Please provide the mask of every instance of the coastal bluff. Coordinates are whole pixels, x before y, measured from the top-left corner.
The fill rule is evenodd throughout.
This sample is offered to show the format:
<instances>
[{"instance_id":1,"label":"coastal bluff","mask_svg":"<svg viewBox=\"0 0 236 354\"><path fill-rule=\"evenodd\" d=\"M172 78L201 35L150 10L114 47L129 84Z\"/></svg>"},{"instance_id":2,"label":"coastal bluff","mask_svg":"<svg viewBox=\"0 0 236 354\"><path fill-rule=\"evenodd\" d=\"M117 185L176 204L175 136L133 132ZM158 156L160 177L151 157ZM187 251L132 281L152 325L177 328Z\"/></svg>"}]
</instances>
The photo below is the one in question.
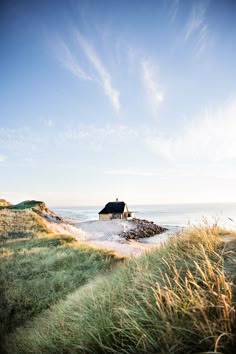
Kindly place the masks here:
<instances>
[{"instance_id":1,"label":"coastal bluff","mask_svg":"<svg viewBox=\"0 0 236 354\"><path fill-rule=\"evenodd\" d=\"M51 232L50 225L52 223L62 223L63 219L47 208L45 203L40 201L30 200L25 201L14 205L6 201L1 199L0 210L0 237L3 238L30 237L34 237L41 233L47 233Z\"/></svg>"}]
</instances>

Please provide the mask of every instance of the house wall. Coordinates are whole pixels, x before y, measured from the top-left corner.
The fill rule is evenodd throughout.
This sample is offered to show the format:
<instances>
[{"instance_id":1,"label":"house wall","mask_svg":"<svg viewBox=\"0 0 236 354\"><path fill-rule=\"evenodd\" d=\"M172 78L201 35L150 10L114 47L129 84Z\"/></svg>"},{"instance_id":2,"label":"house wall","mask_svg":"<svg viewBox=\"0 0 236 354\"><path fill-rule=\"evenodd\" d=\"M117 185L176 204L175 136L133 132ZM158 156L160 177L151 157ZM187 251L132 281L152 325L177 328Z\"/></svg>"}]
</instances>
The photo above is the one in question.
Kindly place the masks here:
<instances>
[{"instance_id":1,"label":"house wall","mask_svg":"<svg viewBox=\"0 0 236 354\"><path fill-rule=\"evenodd\" d=\"M112 219L123 219L123 214L119 213L112 213L114 214L110 214L112 215Z\"/></svg>"},{"instance_id":2,"label":"house wall","mask_svg":"<svg viewBox=\"0 0 236 354\"><path fill-rule=\"evenodd\" d=\"M123 218L128 219L132 219L134 217L134 213L130 212L128 209L127 205L125 205L124 211Z\"/></svg>"},{"instance_id":3,"label":"house wall","mask_svg":"<svg viewBox=\"0 0 236 354\"><path fill-rule=\"evenodd\" d=\"M99 214L99 220L110 220L112 218L112 214Z\"/></svg>"}]
</instances>

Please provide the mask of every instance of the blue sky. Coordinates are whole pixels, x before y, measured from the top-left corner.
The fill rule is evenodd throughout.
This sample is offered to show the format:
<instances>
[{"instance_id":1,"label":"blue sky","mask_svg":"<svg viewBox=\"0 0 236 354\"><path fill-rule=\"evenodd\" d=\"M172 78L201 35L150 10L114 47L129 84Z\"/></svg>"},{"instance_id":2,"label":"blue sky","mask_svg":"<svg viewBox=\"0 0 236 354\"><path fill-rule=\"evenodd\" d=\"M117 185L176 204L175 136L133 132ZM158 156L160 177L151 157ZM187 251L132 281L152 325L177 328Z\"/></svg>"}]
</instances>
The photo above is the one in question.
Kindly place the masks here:
<instances>
[{"instance_id":1,"label":"blue sky","mask_svg":"<svg viewBox=\"0 0 236 354\"><path fill-rule=\"evenodd\" d=\"M118 197L130 204L180 203L187 202L232 202L236 200L236 86L235 82L236 74L236 1L218 0L111 1L16 1L1 2L0 15L1 76L0 85L0 196L16 203L24 199L41 199L52 205L99 205Z\"/></svg>"}]
</instances>

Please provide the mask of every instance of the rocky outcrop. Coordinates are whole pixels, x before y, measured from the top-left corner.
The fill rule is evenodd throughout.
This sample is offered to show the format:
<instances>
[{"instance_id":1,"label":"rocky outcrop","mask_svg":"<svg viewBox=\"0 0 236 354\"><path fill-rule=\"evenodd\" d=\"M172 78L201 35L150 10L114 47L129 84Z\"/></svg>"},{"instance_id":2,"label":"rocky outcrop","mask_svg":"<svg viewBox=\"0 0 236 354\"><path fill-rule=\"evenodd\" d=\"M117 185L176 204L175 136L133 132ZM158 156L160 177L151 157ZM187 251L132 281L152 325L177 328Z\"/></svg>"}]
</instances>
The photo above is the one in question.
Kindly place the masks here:
<instances>
[{"instance_id":1,"label":"rocky outcrop","mask_svg":"<svg viewBox=\"0 0 236 354\"><path fill-rule=\"evenodd\" d=\"M162 227L154 223L154 222L136 218L135 218L131 221L133 222L135 227L131 230L124 232L118 235L128 240L133 239L145 238L149 237L162 233L168 230L168 229Z\"/></svg>"}]
</instances>

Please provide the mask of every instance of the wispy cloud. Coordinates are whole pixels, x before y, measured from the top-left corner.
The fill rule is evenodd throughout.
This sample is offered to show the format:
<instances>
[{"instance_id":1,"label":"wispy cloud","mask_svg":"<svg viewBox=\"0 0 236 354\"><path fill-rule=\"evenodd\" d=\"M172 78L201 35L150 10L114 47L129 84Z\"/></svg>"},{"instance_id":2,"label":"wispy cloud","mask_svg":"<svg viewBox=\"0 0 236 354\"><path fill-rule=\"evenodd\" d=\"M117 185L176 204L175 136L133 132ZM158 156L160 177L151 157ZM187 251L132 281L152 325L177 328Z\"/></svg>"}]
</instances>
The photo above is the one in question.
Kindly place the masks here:
<instances>
[{"instance_id":1,"label":"wispy cloud","mask_svg":"<svg viewBox=\"0 0 236 354\"><path fill-rule=\"evenodd\" d=\"M64 140L71 141L78 141L91 140L95 141L100 140L104 141L105 138L111 137L112 139L116 138L117 139L129 137L137 137L138 135L136 130L125 125L106 125L101 127L91 124L89 125L84 125L80 127L75 127L67 129L64 132L60 134L60 138Z\"/></svg>"},{"instance_id":2,"label":"wispy cloud","mask_svg":"<svg viewBox=\"0 0 236 354\"><path fill-rule=\"evenodd\" d=\"M173 22L174 22L178 12L179 6L179 0L170 0L168 4L169 10L168 8L169 12L169 16L171 24Z\"/></svg>"},{"instance_id":3,"label":"wispy cloud","mask_svg":"<svg viewBox=\"0 0 236 354\"><path fill-rule=\"evenodd\" d=\"M164 99L164 93L157 81L155 77L154 66L147 60L143 60L142 63L142 76L148 96L150 99L155 110L156 111L158 110Z\"/></svg>"},{"instance_id":4,"label":"wispy cloud","mask_svg":"<svg viewBox=\"0 0 236 354\"><path fill-rule=\"evenodd\" d=\"M91 152L106 151L110 153L115 150L116 152L118 144L122 150L127 141L132 142L136 141L138 136L138 132L133 128L125 125L111 124L107 124L103 126L99 126L94 124L85 124L80 126L69 127L62 132L58 136L59 140L63 145L68 144L74 144L81 149L81 151Z\"/></svg>"},{"instance_id":5,"label":"wispy cloud","mask_svg":"<svg viewBox=\"0 0 236 354\"><path fill-rule=\"evenodd\" d=\"M73 55L71 51L65 43L61 40L58 41L57 50L57 58L60 63L75 76L80 79L85 80L91 80L91 78L81 67L78 62L77 58Z\"/></svg>"},{"instance_id":6,"label":"wispy cloud","mask_svg":"<svg viewBox=\"0 0 236 354\"><path fill-rule=\"evenodd\" d=\"M204 114L192 120L185 128L181 134L173 136L150 135L146 137L146 143L152 151L164 159L181 162L192 162L194 161L199 164L212 162L217 163L228 161L236 160L236 141L235 136L236 126L236 122L235 118L236 114L236 99L232 99L216 109L209 110Z\"/></svg>"},{"instance_id":7,"label":"wispy cloud","mask_svg":"<svg viewBox=\"0 0 236 354\"><path fill-rule=\"evenodd\" d=\"M45 121L43 122L46 127L51 128L54 126L54 123L52 119L45 119L47 120L43 120Z\"/></svg>"},{"instance_id":8,"label":"wispy cloud","mask_svg":"<svg viewBox=\"0 0 236 354\"><path fill-rule=\"evenodd\" d=\"M185 30L185 41L188 41L191 37L196 36L195 49L198 55L199 54L207 47L209 37L209 33L207 21L207 14L208 2L199 1L195 1L193 4L191 14L187 22Z\"/></svg>"},{"instance_id":9,"label":"wispy cloud","mask_svg":"<svg viewBox=\"0 0 236 354\"><path fill-rule=\"evenodd\" d=\"M0 154L0 162L2 162L6 161L7 157L7 156Z\"/></svg>"},{"instance_id":10,"label":"wispy cloud","mask_svg":"<svg viewBox=\"0 0 236 354\"><path fill-rule=\"evenodd\" d=\"M1 145L8 149L17 149L27 140L28 140L31 135L31 132L29 128L11 128L4 127L0 128L0 145Z\"/></svg>"},{"instance_id":11,"label":"wispy cloud","mask_svg":"<svg viewBox=\"0 0 236 354\"><path fill-rule=\"evenodd\" d=\"M119 95L120 97L120 92L112 86L112 81L111 76L108 71L105 67L95 50L91 45L80 32L77 32L77 38L85 54L89 60L92 64L98 75L101 83L103 87L105 93L109 98L112 104L117 112L120 110L120 102Z\"/></svg>"},{"instance_id":12,"label":"wispy cloud","mask_svg":"<svg viewBox=\"0 0 236 354\"><path fill-rule=\"evenodd\" d=\"M147 177L158 176L161 174L159 173L153 172L149 172L134 170L124 169L120 169L122 170L108 170L104 171L104 174L109 175L126 176L140 176Z\"/></svg>"},{"instance_id":13,"label":"wispy cloud","mask_svg":"<svg viewBox=\"0 0 236 354\"><path fill-rule=\"evenodd\" d=\"M113 87L111 74L108 71L98 54L93 47L88 41L79 31L75 31L77 41L77 45L82 49L83 54L92 65L93 69L89 72L82 67L79 60L78 56L74 54L78 48L73 48L74 50L70 49L73 47L67 45L62 39L57 40L56 51L56 55L57 59L62 65L66 69L79 79L91 81L102 86L106 96L108 97L114 108L118 113L120 109L120 93L117 89Z\"/></svg>"},{"instance_id":14,"label":"wispy cloud","mask_svg":"<svg viewBox=\"0 0 236 354\"><path fill-rule=\"evenodd\" d=\"M129 176L152 177L158 177L158 180L172 180L174 175L176 179L177 178L190 178L199 175L210 178L227 179L235 179L234 167L230 166L224 165L224 169L219 169L219 164L215 163L210 164L210 169L203 169L199 172L199 166L197 165L190 168L188 164L178 162L178 164L174 166L165 167L159 168L158 171L152 170L144 171L133 169L128 168L118 169L109 169L104 171L104 175L123 176Z\"/></svg>"},{"instance_id":15,"label":"wispy cloud","mask_svg":"<svg viewBox=\"0 0 236 354\"><path fill-rule=\"evenodd\" d=\"M28 159L32 157L32 155L37 154L37 151L44 147L46 137L38 132L34 131L28 127L14 128L10 128L4 127L0 129L0 146L4 146L4 149L9 157L8 159L10 160L10 157L13 157L15 162L18 161L22 161L27 162Z\"/></svg>"},{"instance_id":16,"label":"wispy cloud","mask_svg":"<svg viewBox=\"0 0 236 354\"><path fill-rule=\"evenodd\" d=\"M3 127L1 128L0 129L0 144L2 144L5 146L10 147L14 142L16 146L17 145L26 141L33 142L33 141L40 142L44 139L38 135L33 135L33 130L29 127L13 128Z\"/></svg>"}]
</instances>

